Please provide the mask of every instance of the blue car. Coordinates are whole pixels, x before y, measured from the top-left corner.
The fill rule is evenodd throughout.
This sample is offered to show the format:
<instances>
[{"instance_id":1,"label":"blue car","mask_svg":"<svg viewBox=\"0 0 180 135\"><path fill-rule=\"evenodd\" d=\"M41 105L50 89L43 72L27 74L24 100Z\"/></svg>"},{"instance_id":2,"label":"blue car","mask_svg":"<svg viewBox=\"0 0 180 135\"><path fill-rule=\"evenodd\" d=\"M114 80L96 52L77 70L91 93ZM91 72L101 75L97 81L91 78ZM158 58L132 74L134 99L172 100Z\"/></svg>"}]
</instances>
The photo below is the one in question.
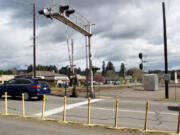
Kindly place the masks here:
<instances>
[{"instance_id":1,"label":"blue car","mask_svg":"<svg viewBox=\"0 0 180 135\"><path fill-rule=\"evenodd\" d=\"M38 97L38 99L42 100L44 94L50 94L51 91L49 86L45 80L38 78L14 78L16 79L12 79L1 85L0 86L0 98L6 92L8 93L6 94L13 96L11 97L20 96L24 93L24 100L28 100L32 98L30 97Z\"/></svg>"}]
</instances>

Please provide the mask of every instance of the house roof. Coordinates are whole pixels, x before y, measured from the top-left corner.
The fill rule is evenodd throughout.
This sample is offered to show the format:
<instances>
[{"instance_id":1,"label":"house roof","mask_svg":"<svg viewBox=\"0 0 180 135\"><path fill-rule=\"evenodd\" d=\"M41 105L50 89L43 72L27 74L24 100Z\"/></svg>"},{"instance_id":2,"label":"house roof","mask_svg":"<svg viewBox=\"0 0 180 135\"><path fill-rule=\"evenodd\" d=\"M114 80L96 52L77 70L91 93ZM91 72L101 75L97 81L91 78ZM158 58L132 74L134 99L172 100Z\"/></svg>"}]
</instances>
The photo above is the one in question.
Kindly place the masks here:
<instances>
[{"instance_id":1,"label":"house roof","mask_svg":"<svg viewBox=\"0 0 180 135\"><path fill-rule=\"evenodd\" d=\"M39 76L58 76L67 77L67 76L63 74L59 74L54 72L46 71L36 71L36 75ZM29 73L26 74L28 75L33 75L33 72L29 72Z\"/></svg>"}]
</instances>

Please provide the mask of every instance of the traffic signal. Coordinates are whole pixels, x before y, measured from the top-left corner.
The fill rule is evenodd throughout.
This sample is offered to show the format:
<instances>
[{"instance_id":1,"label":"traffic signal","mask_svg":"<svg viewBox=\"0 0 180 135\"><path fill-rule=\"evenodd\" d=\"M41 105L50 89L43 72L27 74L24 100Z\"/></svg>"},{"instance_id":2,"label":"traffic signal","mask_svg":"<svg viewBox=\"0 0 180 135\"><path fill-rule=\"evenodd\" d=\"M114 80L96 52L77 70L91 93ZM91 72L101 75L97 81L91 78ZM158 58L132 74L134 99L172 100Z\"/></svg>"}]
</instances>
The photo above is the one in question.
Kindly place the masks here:
<instances>
[{"instance_id":1,"label":"traffic signal","mask_svg":"<svg viewBox=\"0 0 180 135\"><path fill-rule=\"evenodd\" d=\"M139 53L139 58L142 59L143 58L143 54L141 53Z\"/></svg>"},{"instance_id":2,"label":"traffic signal","mask_svg":"<svg viewBox=\"0 0 180 135\"><path fill-rule=\"evenodd\" d=\"M67 10L65 13L67 17L70 17L68 16L72 14L76 11L74 10Z\"/></svg>"},{"instance_id":3,"label":"traffic signal","mask_svg":"<svg viewBox=\"0 0 180 135\"><path fill-rule=\"evenodd\" d=\"M140 60L141 58L141 64L139 65L139 69L143 70L143 53L140 52L139 55Z\"/></svg>"},{"instance_id":4,"label":"traffic signal","mask_svg":"<svg viewBox=\"0 0 180 135\"><path fill-rule=\"evenodd\" d=\"M69 5L64 5L66 6L61 6L59 7L59 11L61 14L65 12L64 11L69 9Z\"/></svg>"},{"instance_id":5,"label":"traffic signal","mask_svg":"<svg viewBox=\"0 0 180 135\"><path fill-rule=\"evenodd\" d=\"M51 15L51 8L44 8L44 9L39 11L39 14L42 15L46 16L47 18L51 18L52 20Z\"/></svg>"},{"instance_id":6,"label":"traffic signal","mask_svg":"<svg viewBox=\"0 0 180 135\"><path fill-rule=\"evenodd\" d=\"M143 70L143 64L142 62L139 66L139 69Z\"/></svg>"}]
</instances>

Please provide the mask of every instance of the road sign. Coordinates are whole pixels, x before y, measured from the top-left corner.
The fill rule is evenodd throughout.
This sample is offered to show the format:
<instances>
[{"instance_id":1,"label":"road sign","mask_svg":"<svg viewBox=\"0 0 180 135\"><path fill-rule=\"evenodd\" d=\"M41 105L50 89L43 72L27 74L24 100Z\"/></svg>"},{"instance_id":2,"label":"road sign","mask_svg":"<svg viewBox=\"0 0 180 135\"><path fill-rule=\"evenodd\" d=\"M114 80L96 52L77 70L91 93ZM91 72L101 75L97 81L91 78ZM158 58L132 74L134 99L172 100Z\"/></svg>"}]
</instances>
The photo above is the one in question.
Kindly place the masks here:
<instances>
[{"instance_id":1,"label":"road sign","mask_svg":"<svg viewBox=\"0 0 180 135\"><path fill-rule=\"evenodd\" d=\"M167 81L170 81L171 77L170 74L163 74L163 79Z\"/></svg>"}]
</instances>

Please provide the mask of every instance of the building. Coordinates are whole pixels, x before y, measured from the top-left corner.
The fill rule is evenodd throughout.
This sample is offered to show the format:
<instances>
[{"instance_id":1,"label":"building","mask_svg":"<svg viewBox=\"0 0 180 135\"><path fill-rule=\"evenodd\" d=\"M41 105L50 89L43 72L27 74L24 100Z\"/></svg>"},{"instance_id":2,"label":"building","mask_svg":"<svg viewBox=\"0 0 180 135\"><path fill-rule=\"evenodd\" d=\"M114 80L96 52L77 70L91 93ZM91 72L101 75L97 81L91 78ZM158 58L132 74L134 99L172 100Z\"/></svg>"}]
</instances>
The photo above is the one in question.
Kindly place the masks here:
<instances>
[{"instance_id":1,"label":"building","mask_svg":"<svg viewBox=\"0 0 180 135\"><path fill-rule=\"evenodd\" d=\"M45 80L47 80L47 82L53 82L57 84L57 85L61 83L69 83L69 79L66 75L58 74L54 74L56 75L45 76Z\"/></svg>"},{"instance_id":2,"label":"building","mask_svg":"<svg viewBox=\"0 0 180 135\"><path fill-rule=\"evenodd\" d=\"M39 77L46 80L47 82L51 82L57 84L58 85L60 83L69 83L69 79L68 76L67 76L63 74L59 74L54 72L46 71L36 71L36 77ZM27 73L27 76L33 76L33 72L29 72L31 73Z\"/></svg>"},{"instance_id":3,"label":"building","mask_svg":"<svg viewBox=\"0 0 180 135\"><path fill-rule=\"evenodd\" d=\"M12 75L0 75L0 82L1 84L9 80L14 78L16 76Z\"/></svg>"},{"instance_id":4,"label":"building","mask_svg":"<svg viewBox=\"0 0 180 135\"><path fill-rule=\"evenodd\" d=\"M86 79L86 76L80 75L78 74L76 75L79 82L81 83L85 83Z\"/></svg>"}]
</instances>

